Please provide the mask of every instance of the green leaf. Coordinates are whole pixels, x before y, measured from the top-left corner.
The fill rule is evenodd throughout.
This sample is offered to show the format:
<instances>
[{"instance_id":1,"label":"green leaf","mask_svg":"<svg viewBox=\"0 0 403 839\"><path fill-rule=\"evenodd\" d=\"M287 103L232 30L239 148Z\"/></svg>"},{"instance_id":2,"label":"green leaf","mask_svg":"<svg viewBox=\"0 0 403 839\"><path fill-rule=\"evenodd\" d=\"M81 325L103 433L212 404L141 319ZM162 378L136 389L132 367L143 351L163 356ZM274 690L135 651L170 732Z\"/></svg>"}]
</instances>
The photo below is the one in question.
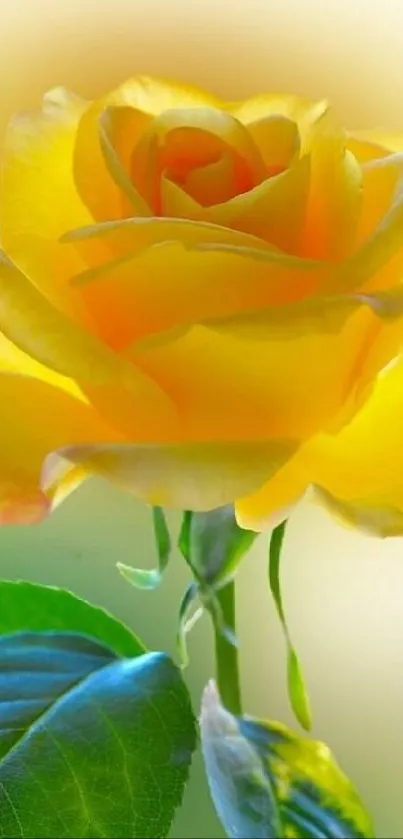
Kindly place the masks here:
<instances>
[{"instance_id":1,"label":"green leaf","mask_svg":"<svg viewBox=\"0 0 403 839\"><path fill-rule=\"evenodd\" d=\"M81 837L95 838L166 837L183 794L195 741L195 724L188 693L178 670L163 653L148 653L132 659L119 658L111 649L95 640L75 633L45 632L41 633L18 633L0 638L0 835L13 839Z\"/></svg>"},{"instance_id":2,"label":"green leaf","mask_svg":"<svg viewBox=\"0 0 403 839\"><path fill-rule=\"evenodd\" d=\"M291 640L283 606L280 582L280 564L282 547L286 528L286 521L272 531L269 549L269 582L271 591L283 629L287 647L288 661L288 690L291 706L298 721L305 730L311 730L311 716L310 703L298 657Z\"/></svg>"},{"instance_id":3,"label":"green leaf","mask_svg":"<svg viewBox=\"0 0 403 839\"><path fill-rule=\"evenodd\" d=\"M215 589L221 587L232 578L240 561L257 537L257 533L239 527L236 521L233 505L229 505L204 513L194 513L185 511L178 544L183 556L190 566L196 578L202 587Z\"/></svg>"},{"instance_id":4,"label":"green leaf","mask_svg":"<svg viewBox=\"0 0 403 839\"><path fill-rule=\"evenodd\" d=\"M234 577L239 563L259 534L241 528L237 525L233 505L228 505L205 513L184 512L178 543L179 550L192 571L197 587L197 592L193 589L193 598L198 594L203 608L210 612L216 631L233 646L237 647L237 639L233 630L226 625L218 594ZM186 641L185 637L195 621L185 622L180 617L178 643L183 662L187 663ZM182 601L181 614L187 608L185 593L185 605ZM197 620L200 616L201 610L197 614Z\"/></svg>"},{"instance_id":5,"label":"green leaf","mask_svg":"<svg viewBox=\"0 0 403 839\"><path fill-rule=\"evenodd\" d=\"M171 544L169 532L162 508L158 507L154 507L152 511L154 530L156 541L158 557L158 567L150 570L146 569L135 568L122 563L117 563L117 567L122 576L136 588L143 590L153 590L159 586L169 561L171 549Z\"/></svg>"},{"instance_id":6,"label":"green leaf","mask_svg":"<svg viewBox=\"0 0 403 839\"><path fill-rule=\"evenodd\" d=\"M238 839L335 839L372 839L374 834L370 818L363 806L353 786L337 765L328 747L322 743L299 737L280 724L233 716L221 705L215 685L211 683L206 689L203 697L200 723L203 754L211 793L217 813L228 836Z\"/></svg>"},{"instance_id":7,"label":"green leaf","mask_svg":"<svg viewBox=\"0 0 403 839\"><path fill-rule=\"evenodd\" d=\"M137 637L124 625L104 610L93 605L65 590L47 586L38 585L24 581L4 581L0 582L0 635L26 630L37 632L52 630L64 630L81 633L103 642L122 656L134 657L145 652L145 647Z\"/></svg>"},{"instance_id":8,"label":"green leaf","mask_svg":"<svg viewBox=\"0 0 403 839\"><path fill-rule=\"evenodd\" d=\"M195 600L198 594L198 585L193 580L185 591L180 603L178 617L177 646L181 664L181 669L185 669L188 665L189 659L187 648L187 643L186 639L187 635L202 615L203 610L200 608L191 615L191 611Z\"/></svg>"}]
</instances>

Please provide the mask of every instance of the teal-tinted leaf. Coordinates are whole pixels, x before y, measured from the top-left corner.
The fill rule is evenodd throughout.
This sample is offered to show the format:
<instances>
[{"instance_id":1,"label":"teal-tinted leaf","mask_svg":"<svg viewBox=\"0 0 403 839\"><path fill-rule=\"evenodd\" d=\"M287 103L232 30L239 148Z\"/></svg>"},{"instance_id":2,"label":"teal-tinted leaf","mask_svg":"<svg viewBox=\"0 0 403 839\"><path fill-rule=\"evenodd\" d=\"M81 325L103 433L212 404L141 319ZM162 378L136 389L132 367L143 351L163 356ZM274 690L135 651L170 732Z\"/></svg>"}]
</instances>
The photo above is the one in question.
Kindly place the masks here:
<instances>
[{"instance_id":1,"label":"teal-tinted leaf","mask_svg":"<svg viewBox=\"0 0 403 839\"><path fill-rule=\"evenodd\" d=\"M171 544L169 532L162 508L158 507L153 507L152 512L158 557L158 567L154 569L145 569L135 568L122 563L117 563L117 567L122 576L136 588L144 590L153 590L158 587L161 582L170 558Z\"/></svg>"},{"instance_id":2,"label":"teal-tinted leaf","mask_svg":"<svg viewBox=\"0 0 403 839\"><path fill-rule=\"evenodd\" d=\"M131 659L118 658L110 648L78 633L19 633L0 638L0 834L11 839L18 837L51 839L69 837L125 837L166 837L176 809L181 799L195 742L195 727L187 690L177 669L167 656L159 653L150 653Z\"/></svg>"},{"instance_id":3,"label":"teal-tinted leaf","mask_svg":"<svg viewBox=\"0 0 403 839\"><path fill-rule=\"evenodd\" d=\"M202 747L211 794L219 817L228 836L234 839L345 839L368 839L373 836L371 821L353 786L339 768L325 744L298 737L278 723L269 723L249 718L238 718L228 713L221 704L214 683L207 687L203 699L200 723Z\"/></svg>"},{"instance_id":4,"label":"teal-tinted leaf","mask_svg":"<svg viewBox=\"0 0 403 839\"><path fill-rule=\"evenodd\" d=\"M37 632L52 630L62 630L84 634L104 643L120 655L131 657L144 653L145 647L135 635L124 625L104 610L95 606L63 589L33 584L25 581L12 582L2 580L0 584L0 635L26 630Z\"/></svg>"},{"instance_id":5,"label":"teal-tinted leaf","mask_svg":"<svg viewBox=\"0 0 403 839\"><path fill-rule=\"evenodd\" d=\"M269 549L269 581L271 591L283 629L287 647L288 663L287 667L288 675L288 690L291 706L298 721L304 729L311 730L311 716L310 703L298 657L291 640L283 606L280 581L280 564L282 547L285 533L286 522L282 522L272 533Z\"/></svg>"},{"instance_id":6,"label":"teal-tinted leaf","mask_svg":"<svg viewBox=\"0 0 403 839\"><path fill-rule=\"evenodd\" d=\"M232 578L241 559L251 546L258 534L254 532L240 528L236 521L233 505L228 505L205 513L195 513L185 512L179 539L179 547L184 557L191 567L196 577L203 586L214 588L220 587Z\"/></svg>"}]
</instances>

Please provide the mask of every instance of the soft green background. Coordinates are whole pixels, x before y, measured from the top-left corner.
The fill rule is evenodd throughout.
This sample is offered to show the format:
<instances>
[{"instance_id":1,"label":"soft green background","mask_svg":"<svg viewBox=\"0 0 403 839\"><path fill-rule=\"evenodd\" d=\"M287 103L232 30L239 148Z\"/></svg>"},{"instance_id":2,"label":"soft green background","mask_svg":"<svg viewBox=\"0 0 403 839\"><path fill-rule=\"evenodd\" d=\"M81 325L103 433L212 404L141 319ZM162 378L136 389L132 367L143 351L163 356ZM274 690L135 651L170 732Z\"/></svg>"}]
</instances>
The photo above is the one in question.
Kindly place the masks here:
<instances>
[{"instance_id":1,"label":"soft green background","mask_svg":"<svg viewBox=\"0 0 403 839\"><path fill-rule=\"evenodd\" d=\"M286 539L283 567L284 597L294 639L300 653L312 699L316 737L326 740L347 772L355 782L375 818L377 837L401 837L403 826L403 749L402 722L403 700L403 540L373 540L343 528L314 506L302 505L293 516ZM186 568L176 552L162 588L156 592L136 592L116 572L115 562L150 565L155 560L149 509L128 496L122 495L103 483L91 482L74 494L51 518L39 526L0 529L1 575L7 579L22 578L65 587L105 607L132 626L149 647L173 651L177 605L188 578ZM262 536L240 570L238 586L238 607L245 709L249 712L293 724L285 694L284 647L277 620L269 600L266 581L267 536ZM195 760L183 808L172 831L172 836L204 839L223 836L210 803L200 760ZM190 641L191 663L187 676L197 710L201 689L214 672L210 629L206 618L195 629ZM180 519L173 513L168 517L175 534Z\"/></svg>"}]
</instances>

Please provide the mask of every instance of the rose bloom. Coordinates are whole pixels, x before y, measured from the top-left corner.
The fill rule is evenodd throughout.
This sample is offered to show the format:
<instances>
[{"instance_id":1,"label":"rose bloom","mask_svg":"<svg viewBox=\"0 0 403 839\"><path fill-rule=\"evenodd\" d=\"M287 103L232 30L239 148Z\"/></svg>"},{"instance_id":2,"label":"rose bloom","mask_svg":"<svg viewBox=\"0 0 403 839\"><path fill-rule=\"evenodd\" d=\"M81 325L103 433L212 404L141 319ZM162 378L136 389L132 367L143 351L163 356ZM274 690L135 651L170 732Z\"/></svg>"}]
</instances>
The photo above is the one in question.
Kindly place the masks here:
<instances>
[{"instance_id":1,"label":"rose bloom","mask_svg":"<svg viewBox=\"0 0 403 839\"><path fill-rule=\"evenodd\" d=\"M400 355L402 310L400 285L403 263L403 201L400 189L403 161L396 138L348 133L327 101L309 102L295 95L260 95L243 101L223 102L208 92L154 78L136 77L94 102L59 87L48 92L37 112L16 116L8 127L2 163L1 211L0 328L0 505L2 521L36 521L88 476L100 474L151 503L203 511L234 501L241 525L260 529L279 517L311 486L321 500L352 522L384 534L403 533L403 495L400 417L403 404L403 360Z\"/></svg>"}]
</instances>

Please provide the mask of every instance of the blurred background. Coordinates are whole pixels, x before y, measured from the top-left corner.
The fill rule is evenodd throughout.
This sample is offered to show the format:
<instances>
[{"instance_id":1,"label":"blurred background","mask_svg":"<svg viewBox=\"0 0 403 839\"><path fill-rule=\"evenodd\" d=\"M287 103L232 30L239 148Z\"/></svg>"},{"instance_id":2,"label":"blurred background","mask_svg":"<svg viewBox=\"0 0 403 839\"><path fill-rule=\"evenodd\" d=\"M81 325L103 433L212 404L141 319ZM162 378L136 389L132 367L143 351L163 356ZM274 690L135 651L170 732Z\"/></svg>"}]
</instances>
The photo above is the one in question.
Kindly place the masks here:
<instances>
[{"instance_id":1,"label":"blurred background","mask_svg":"<svg viewBox=\"0 0 403 839\"><path fill-rule=\"evenodd\" d=\"M186 0L15 0L0 7L0 137L12 112L37 106L44 91L58 84L69 86L85 97L94 97L136 73L160 74L199 84L231 99L263 91L289 91L315 97L328 96L349 126L403 129L403 0L316 0L207 0L199 5ZM352 778L375 818L377 837L401 837L403 828L403 540L376 541L342 528L316 507L301 505L290 522L284 553L283 572L285 604L311 693L316 735L330 745L346 773ZM149 509L101 482L92 481L78 491L49 520L37 527L0 529L1 576L64 586L113 612L131 626L151 648L174 650L177 605L188 578L183 562L175 555L162 588L154 593L137 593L117 574L116 562L150 565L155 561ZM285 690L285 660L283 640L269 598L266 581L267 535L260 538L239 573L238 604L245 709L293 725ZM206 839L223 835L210 805L200 760L195 760L183 808L172 831L172 836ZM197 710L202 688L213 672L211 635L206 618L196 628L190 639L191 664L187 676ZM169 516L174 533L178 527L178 515Z\"/></svg>"}]
</instances>

